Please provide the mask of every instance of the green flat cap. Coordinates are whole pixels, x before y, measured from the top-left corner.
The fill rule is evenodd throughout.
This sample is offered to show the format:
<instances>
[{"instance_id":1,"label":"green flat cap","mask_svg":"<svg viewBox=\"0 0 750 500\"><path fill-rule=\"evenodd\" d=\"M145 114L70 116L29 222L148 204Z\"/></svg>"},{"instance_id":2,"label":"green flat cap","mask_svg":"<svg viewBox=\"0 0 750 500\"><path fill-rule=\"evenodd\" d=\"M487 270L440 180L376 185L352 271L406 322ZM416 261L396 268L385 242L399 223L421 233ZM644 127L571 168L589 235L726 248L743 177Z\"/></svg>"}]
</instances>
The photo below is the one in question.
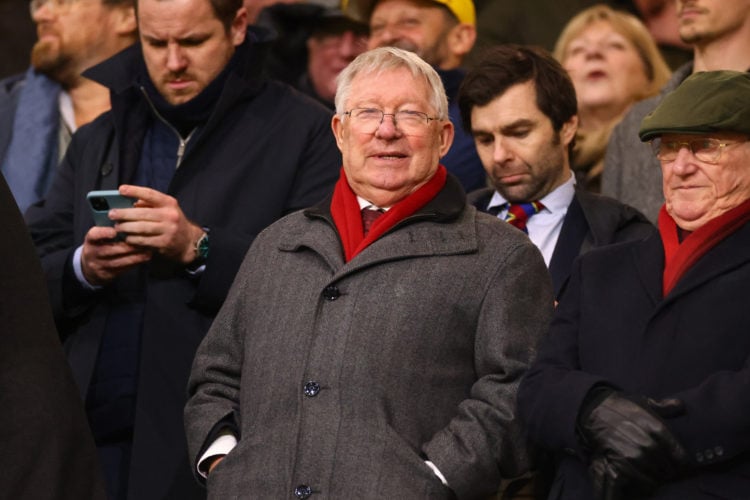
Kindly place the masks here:
<instances>
[{"instance_id":1,"label":"green flat cap","mask_svg":"<svg viewBox=\"0 0 750 500\"><path fill-rule=\"evenodd\" d=\"M697 72L687 78L680 86L666 96L658 106L643 119L639 132L640 139L644 142L666 133L702 134L722 131L727 132L738 132L750 135L750 72L723 71Z\"/></svg>"}]
</instances>

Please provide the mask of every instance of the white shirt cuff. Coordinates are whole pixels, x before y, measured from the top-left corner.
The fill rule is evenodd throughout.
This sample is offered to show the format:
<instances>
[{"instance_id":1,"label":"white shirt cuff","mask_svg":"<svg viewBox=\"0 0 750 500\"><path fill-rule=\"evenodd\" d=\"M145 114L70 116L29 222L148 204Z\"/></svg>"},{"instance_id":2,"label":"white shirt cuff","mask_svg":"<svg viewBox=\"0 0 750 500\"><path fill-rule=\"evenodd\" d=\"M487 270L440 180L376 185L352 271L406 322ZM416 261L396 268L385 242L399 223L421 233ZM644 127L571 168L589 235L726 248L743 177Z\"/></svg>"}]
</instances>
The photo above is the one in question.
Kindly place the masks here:
<instances>
[{"instance_id":1,"label":"white shirt cuff","mask_svg":"<svg viewBox=\"0 0 750 500\"><path fill-rule=\"evenodd\" d=\"M96 286L89 283L86 279L84 275L82 270L81 259L82 250L83 246L79 246L74 252L73 261L73 267L75 275L78 280L86 289L91 290L98 290L102 288L101 286Z\"/></svg>"},{"instance_id":2,"label":"white shirt cuff","mask_svg":"<svg viewBox=\"0 0 750 500\"><path fill-rule=\"evenodd\" d=\"M440 480L442 482L444 486L449 487L447 481L443 475L437 467L430 461L425 461L425 463L434 473Z\"/></svg>"},{"instance_id":3,"label":"white shirt cuff","mask_svg":"<svg viewBox=\"0 0 750 500\"><path fill-rule=\"evenodd\" d=\"M208 459L220 455L225 456L234 448L235 448L238 442L235 436L228 430L221 433L208 448L200 458L197 464L197 471L203 478L207 478L207 471L203 472L202 464Z\"/></svg>"}]
</instances>

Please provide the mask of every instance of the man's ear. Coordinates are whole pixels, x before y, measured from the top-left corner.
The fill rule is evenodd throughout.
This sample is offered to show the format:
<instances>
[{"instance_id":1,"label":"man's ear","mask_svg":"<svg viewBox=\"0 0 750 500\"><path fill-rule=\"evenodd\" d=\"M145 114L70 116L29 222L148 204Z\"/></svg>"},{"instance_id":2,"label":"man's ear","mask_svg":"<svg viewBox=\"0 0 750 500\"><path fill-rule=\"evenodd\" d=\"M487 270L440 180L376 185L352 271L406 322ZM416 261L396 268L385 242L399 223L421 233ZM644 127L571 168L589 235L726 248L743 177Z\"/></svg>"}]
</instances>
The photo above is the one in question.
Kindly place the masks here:
<instances>
[{"instance_id":1,"label":"man's ear","mask_svg":"<svg viewBox=\"0 0 750 500\"><path fill-rule=\"evenodd\" d=\"M566 147L569 145L574 138L578 129L579 119L577 115L573 115L570 119L563 124L560 131L560 139L563 145Z\"/></svg>"},{"instance_id":2,"label":"man's ear","mask_svg":"<svg viewBox=\"0 0 750 500\"><path fill-rule=\"evenodd\" d=\"M137 21L134 7L122 5L112 7L113 17L113 27L115 34L122 36L134 36L137 31Z\"/></svg>"},{"instance_id":3,"label":"man's ear","mask_svg":"<svg viewBox=\"0 0 750 500\"><path fill-rule=\"evenodd\" d=\"M477 35L475 26L467 23L460 23L452 28L448 35L448 45L452 54L461 60L472 49L475 43Z\"/></svg>"},{"instance_id":4,"label":"man's ear","mask_svg":"<svg viewBox=\"0 0 750 500\"><path fill-rule=\"evenodd\" d=\"M441 125L440 136L440 151L439 156L441 158L447 154L453 142L455 131L454 126L451 121L446 119L442 121Z\"/></svg>"},{"instance_id":5,"label":"man's ear","mask_svg":"<svg viewBox=\"0 0 750 500\"><path fill-rule=\"evenodd\" d=\"M343 123L341 117L338 113L335 113L332 118L331 123L331 127L339 150L343 151L342 147L343 143L344 124Z\"/></svg>"},{"instance_id":6,"label":"man's ear","mask_svg":"<svg viewBox=\"0 0 750 500\"><path fill-rule=\"evenodd\" d=\"M244 42L247 33L248 19L247 9L243 6L237 11L230 27L230 33L233 45L238 46Z\"/></svg>"}]
</instances>

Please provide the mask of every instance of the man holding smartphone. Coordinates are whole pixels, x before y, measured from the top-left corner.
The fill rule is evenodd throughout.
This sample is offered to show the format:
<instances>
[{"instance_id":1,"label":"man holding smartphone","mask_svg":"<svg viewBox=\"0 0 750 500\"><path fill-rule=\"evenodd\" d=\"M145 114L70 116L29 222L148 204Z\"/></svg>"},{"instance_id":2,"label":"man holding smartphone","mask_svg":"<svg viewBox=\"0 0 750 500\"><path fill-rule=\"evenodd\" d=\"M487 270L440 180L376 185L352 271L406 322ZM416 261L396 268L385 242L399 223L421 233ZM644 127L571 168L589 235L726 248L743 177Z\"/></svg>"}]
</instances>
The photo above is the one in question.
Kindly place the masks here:
<instances>
[{"instance_id":1,"label":"man holding smartphone","mask_svg":"<svg viewBox=\"0 0 750 500\"><path fill-rule=\"evenodd\" d=\"M328 194L336 180L341 159L329 127L330 115L324 108L280 84L259 78L263 34L247 25L247 13L240 0L138 0L137 7L140 43L91 69L86 76L109 87L113 109L76 133L45 202L30 209L26 217L44 266L58 326L86 407L111 498L162 499L200 499L206 494L195 482L188 462L182 420L186 386L193 355L218 310L250 244L261 230L286 213L312 205ZM112 209L107 213L113 225L95 226L86 194L95 190L114 190L136 201L132 207Z\"/></svg>"}]
</instances>

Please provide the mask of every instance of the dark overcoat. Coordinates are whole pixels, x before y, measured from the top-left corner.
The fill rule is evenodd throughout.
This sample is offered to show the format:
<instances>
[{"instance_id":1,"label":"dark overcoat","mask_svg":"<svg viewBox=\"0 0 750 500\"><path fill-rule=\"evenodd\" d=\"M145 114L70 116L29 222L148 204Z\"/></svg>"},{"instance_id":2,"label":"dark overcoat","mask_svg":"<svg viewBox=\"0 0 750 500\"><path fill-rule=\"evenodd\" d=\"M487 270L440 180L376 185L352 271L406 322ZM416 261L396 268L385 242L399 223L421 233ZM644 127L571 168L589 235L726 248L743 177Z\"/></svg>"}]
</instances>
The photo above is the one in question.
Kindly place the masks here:
<instances>
[{"instance_id":1,"label":"dark overcoat","mask_svg":"<svg viewBox=\"0 0 750 500\"><path fill-rule=\"evenodd\" d=\"M424 463L427 458L437 466L458 498L483 498L496 491L501 478L513 477L528 469L528 455L515 414L516 385L533 357L537 338L547 325L552 306L551 284L540 253L521 232L467 206L457 181L450 179L445 189L423 209L401 222L347 263L327 205L293 214L266 229L256 240L214 325L197 353L190 384L191 396L185 415L192 458L197 461L215 426L228 418L234 420L240 435L239 444L208 476L210 498L293 498L297 486L310 487L314 498L351 499L451 499L453 495Z\"/></svg>"},{"instance_id":2,"label":"dark overcoat","mask_svg":"<svg viewBox=\"0 0 750 500\"><path fill-rule=\"evenodd\" d=\"M682 477L663 486L651 499L746 499L750 493L750 320L750 223L718 244L693 265L667 297L662 297L663 249L659 235L643 240L598 249L584 255L577 263L556 312L550 332L541 345L538 358L523 381L519 393L519 408L533 440L558 454L558 470L550 498L584 500L592 498L586 455L575 434L576 418L584 396L596 384L607 384L633 395L657 398L678 398L685 402L686 413L664 420L689 453L690 464Z\"/></svg>"},{"instance_id":3,"label":"dark overcoat","mask_svg":"<svg viewBox=\"0 0 750 500\"><path fill-rule=\"evenodd\" d=\"M95 448L80 398L56 332L41 267L22 217L4 178L0 174L0 224L4 233L4 241L0 248L0 257L4 263L0 268L0 282L3 288L0 297L0 406L0 441L4 450L0 455L0 468L3 477L0 499L69 500L105 500L104 489Z\"/></svg>"},{"instance_id":4,"label":"dark overcoat","mask_svg":"<svg viewBox=\"0 0 750 500\"><path fill-rule=\"evenodd\" d=\"M210 250L204 273L195 278L183 268L157 258L94 294L82 289L72 273L72 255L93 223L85 193L97 189L114 189L134 178L146 127L153 116L137 82L145 70L138 44L104 62L89 75L111 87L112 109L76 133L45 203L28 209L27 220L44 266L56 319L82 395L86 396L110 305L123 300L134 288L145 292L147 298L143 317L135 425L128 497L139 500L173 498L181 500L206 496L194 479L188 462L182 419L188 377L194 353L219 308L251 242L262 229L286 213L312 205L328 195L337 178L341 160L330 129L330 113L321 106L287 86L255 77L254 68L262 62L251 47L241 46L244 55L228 78L216 107L196 139L191 140L166 192L177 199L187 218L210 229Z\"/></svg>"}]
</instances>

